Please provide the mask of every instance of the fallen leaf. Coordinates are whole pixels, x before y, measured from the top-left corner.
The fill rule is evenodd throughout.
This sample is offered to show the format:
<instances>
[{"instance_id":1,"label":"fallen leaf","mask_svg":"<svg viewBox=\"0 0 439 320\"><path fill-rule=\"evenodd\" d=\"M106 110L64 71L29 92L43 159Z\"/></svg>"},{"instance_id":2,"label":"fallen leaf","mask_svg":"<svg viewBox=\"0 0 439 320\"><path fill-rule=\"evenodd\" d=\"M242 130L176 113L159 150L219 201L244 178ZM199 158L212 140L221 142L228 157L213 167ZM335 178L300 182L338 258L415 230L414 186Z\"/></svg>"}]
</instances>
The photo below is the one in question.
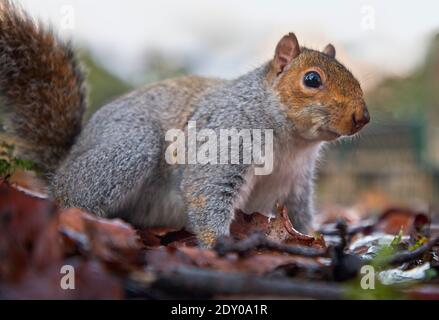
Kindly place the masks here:
<instances>
[{"instance_id":1,"label":"fallen leaf","mask_svg":"<svg viewBox=\"0 0 439 320\"><path fill-rule=\"evenodd\" d=\"M416 218L418 214L408 209L398 208L390 208L383 212L379 218L375 226L375 230L380 231L387 234L393 234L395 235L399 233L402 228L404 234L409 234L414 223L417 218L420 225L422 222L420 217Z\"/></svg>"},{"instance_id":2,"label":"fallen leaf","mask_svg":"<svg viewBox=\"0 0 439 320\"><path fill-rule=\"evenodd\" d=\"M67 240L74 243L86 254L123 268L129 268L133 265L137 265L141 263L141 251L142 245L136 230L126 223L119 219L111 219L98 218L78 209L69 209L60 213L60 220L59 229Z\"/></svg>"},{"instance_id":3,"label":"fallen leaf","mask_svg":"<svg viewBox=\"0 0 439 320\"><path fill-rule=\"evenodd\" d=\"M42 271L38 271L31 269L27 272L24 278L19 283L0 283L0 298L3 299L100 299L121 299L123 295L122 281L117 276L110 273L100 262L95 260L89 261L85 261L78 258L66 260L62 263L53 264L48 268ZM60 286L63 275L60 271L63 265L71 265L74 269L75 275L74 290L64 289Z\"/></svg>"},{"instance_id":4,"label":"fallen leaf","mask_svg":"<svg viewBox=\"0 0 439 320\"><path fill-rule=\"evenodd\" d=\"M259 213L254 213L250 215L243 213L239 211L235 214L235 218L231 226L231 235L239 239L243 239L251 233L257 230L263 231L267 238L274 241L282 242L288 244L296 244L319 248L323 248L326 247L323 237L319 237L317 238L303 234L295 230L288 216L287 210L285 206L282 206L278 208L278 213L276 217L268 217Z\"/></svg>"},{"instance_id":5,"label":"fallen leaf","mask_svg":"<svg viewBox=\"0 0 439 320\"><path fill-rule=\"evenodd\" d=\"M2 259L0 266L0 280L16 282L27 272L27 268L32 265L34 250L42 240L42 235L48 230L50 222L55 214L55 207L47 200L27 194L4 181L0 185L0 255ZM52 250L51 253L56 254Z\"/></svg>"}]
</instances>

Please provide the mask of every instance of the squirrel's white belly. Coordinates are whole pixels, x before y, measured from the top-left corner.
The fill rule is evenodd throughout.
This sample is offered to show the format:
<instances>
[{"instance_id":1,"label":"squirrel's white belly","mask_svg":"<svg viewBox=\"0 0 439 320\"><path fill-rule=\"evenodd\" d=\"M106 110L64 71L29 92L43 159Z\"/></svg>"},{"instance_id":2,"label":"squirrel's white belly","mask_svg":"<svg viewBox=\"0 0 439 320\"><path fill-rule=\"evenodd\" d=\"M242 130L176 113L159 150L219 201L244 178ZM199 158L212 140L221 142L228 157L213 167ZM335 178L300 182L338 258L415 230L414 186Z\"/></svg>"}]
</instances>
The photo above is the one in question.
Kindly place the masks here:
<instances>
[{"instance_id":1,"label":"squirrel's white belly","mask_svg":"<svg viewBox=\"0 0 439 320\"><path fill-rule=\"evenodd\" d=\"M240 209L248 214L258 212L268 216L273 214L273 209L277 201L282 201L289 193L293 180L293 170L291 167L283 166L272 172L272 174L265 176L258 176L251 172L250 173L245 185L241 189L240 195L235 205L236 209Z\"/></svg>"},{"instance_id":2,"label":"squirrel's white belly","mask_svg":"<svg viewBox=\"0 0 439 320\"><path fill-rule=\"evenodd\" d=\"M268 175L254 175L254 168L250 169L246 178L246 182L242 188L239 196L235 203L235 209L240 209L248 214L258 212L268 216L273 215L273 210L277 202L282 203L295 187L302 184L304 179L309 179L306 173L310 168L309 167L314 165L314 161L317 156L320 145L316 145L316 147L312 147L276 150L274 156L274 165L272 173Z\"/></svg>"}]
</instances>

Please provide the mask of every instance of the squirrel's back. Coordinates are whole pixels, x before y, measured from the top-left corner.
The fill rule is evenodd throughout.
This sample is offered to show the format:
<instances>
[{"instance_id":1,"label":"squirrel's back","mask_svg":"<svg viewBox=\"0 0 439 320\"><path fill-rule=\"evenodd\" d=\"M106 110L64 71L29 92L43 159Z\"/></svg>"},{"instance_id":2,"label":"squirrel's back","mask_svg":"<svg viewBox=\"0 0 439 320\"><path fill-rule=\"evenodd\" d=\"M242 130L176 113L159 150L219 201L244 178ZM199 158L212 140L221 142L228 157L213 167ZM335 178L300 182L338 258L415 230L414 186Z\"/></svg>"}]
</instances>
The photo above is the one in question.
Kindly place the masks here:
<instances>
[{"instance_id":1,"label":"squirrel's back","mask_svg":"<svg viewBox=\"0 0 439 320\"><path fill-rule=\"evenodd\" d=\"M97 125L115 113L120 113L121 117L129 112L133 112L140 116L144 115L159 122L161 129L164 131L171 129L184 129L192 114L194 113L200 99L211 91L226 83L225 80L195 76L185 76L166 80L142 87L112 101L97 111L90 121L90 126L94 126L93 121Z\"/></svg>"},{"instance_id":2,"label":"squirrel's back","mask_svg":"<svg viewBox=\"0 0 439 320\"><path fill-rule=\"evenodd\" d=\"M52 32L31 18L21 9L8 0L0 0L0 94L1 102L0 107L3 114L4 132L0 133L2 138L13 143L16 147L16 152L18 157L34 162L43 173L53 173L67 155L82 130L83 116L87 106L84 73L72 48L69 44L62 41ZM122 117L127 114L127 109L131 109L134 114L157 120L164 131L170 128L183 128L187 120L194 111L197 99L210 87L221 84L221 80L190 76L160 82L134 91L110 103L97 112L91 120L95 124L88 127L98 127L103 124L110 118L115 118L120 112ZM92 136L96 129L84 133L77 149L87 144L88 136Z\"/></svg>"}]
</instances>

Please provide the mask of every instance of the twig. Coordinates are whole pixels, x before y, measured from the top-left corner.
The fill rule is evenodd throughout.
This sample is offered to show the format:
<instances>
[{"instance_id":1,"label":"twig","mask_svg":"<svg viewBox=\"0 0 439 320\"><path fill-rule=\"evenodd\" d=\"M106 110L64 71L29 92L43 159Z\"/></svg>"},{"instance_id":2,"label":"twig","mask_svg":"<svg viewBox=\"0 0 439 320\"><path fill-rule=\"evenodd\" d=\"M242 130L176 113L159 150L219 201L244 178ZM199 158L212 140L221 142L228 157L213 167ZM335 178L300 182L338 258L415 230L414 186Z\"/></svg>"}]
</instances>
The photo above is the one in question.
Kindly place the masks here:
<instances>
[{"instance_id":1,"label":"twig","mask_svg":"<svg viewBox=\"0 0 439 320\"><path fill-rule=\"evenodd\" d=\"M347 231L347 235L351 237L359 233L371 232L371 231L376 224L377 223L377 219L369 219L358 224L350 226L348 226ZM318 230L318 232L324 235L329 236L335 236L339 235L339 231L337 228L337 223L335 223L328 226L325 226Z\"/></svg>"},{"instance_id":2,"label":"twig","mask_svg":"<svg viewBox=\"0 0 439 320\"><path fill-rule=\"evenodd\" d=\"M345 220L338 220L336 227L340 240L338 244L331 248L332 258L332 276L335 281L344 281L355 278L358 274L362 265L362 261L360 257L352 253L347 253L346 249L348 242L348 227Z\"/></svg>"},{"instance_id":3,"label":"twig","mask_svg":"<svg viewBox=\"0 0 439 320\"><path fill-rule=\"evenodd\" d=\"M244 256L254 249L266 249L290 254L311 257L319 257L328 255L328 251L325 249L318 249L310 247L288 245L280 243L267 239L262 232L255 232L243 240L235 241L230 238L222 238L218 240L214 249L221 257L231 252L234 252Z\"/></svg>"},{"instance_id":4,"label":"twig","mask_svg":"<svg viewBox=\"0 0 439 320\"><path fill-rule=\"evenodd\" d=\"M302 297L320 299L342 299L345 292L341 286L333 283L314 282L294 280L285 277L279 278L268 278L242 273L228 273L211 270L185 267L159 275L152 288L159 291L163 290L173 296L178 296L188 298L210 298L217 295L254 295L277 296Z\"/></svg>"},{"instance_id":5,"label":"twig","mask_svg":"<svg viewBox=\"0 0 439 320\"><path fill-rule=\"evenodd\" d=\"M423 245L412 251L408 251L408 250L400 252L397 253L391 256L387 259L386 260L384 264L393 265L393 266L400 265L407 262L410 262L422 257L423 255L432 249L435 245L439 243L439 236L436 236Z\"/></svg>"},{"instance_id":6,"label":"twig","mask_svg":"<svg viewBox=\"0 0 439 320\"><path fill-rule=\"evenodd\" d=\"M346 221L342 219L339 219L336 224L336 229L340 240L339 244L337 244L335 248L339 253L340 255L343 254L348 242L347 238L348 234L348 227Z\"/></svg>"}]
</instances>

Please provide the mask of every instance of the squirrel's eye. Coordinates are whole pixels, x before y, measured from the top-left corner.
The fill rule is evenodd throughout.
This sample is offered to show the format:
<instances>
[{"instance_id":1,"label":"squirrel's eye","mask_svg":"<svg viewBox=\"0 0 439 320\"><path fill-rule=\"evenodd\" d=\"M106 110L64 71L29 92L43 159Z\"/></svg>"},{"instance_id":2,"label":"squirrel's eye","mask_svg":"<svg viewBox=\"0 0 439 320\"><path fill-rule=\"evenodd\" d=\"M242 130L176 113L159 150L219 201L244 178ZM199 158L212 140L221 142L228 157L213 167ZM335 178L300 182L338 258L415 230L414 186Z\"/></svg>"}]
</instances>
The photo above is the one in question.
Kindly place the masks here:
<instances>
[{"instance_id":1,"label":"squirrel's eye","mask_svg":"<svg viewBox=\"0 0 439 320\"><path fill-rule=\"evenodd\" d=\"M310 71L305 74L303 79L304 83L307 87L314 88L319 88L322 84L321 78L319 74L320 73L318 73L314 71Z\"/></svg>"}]
</instances>

